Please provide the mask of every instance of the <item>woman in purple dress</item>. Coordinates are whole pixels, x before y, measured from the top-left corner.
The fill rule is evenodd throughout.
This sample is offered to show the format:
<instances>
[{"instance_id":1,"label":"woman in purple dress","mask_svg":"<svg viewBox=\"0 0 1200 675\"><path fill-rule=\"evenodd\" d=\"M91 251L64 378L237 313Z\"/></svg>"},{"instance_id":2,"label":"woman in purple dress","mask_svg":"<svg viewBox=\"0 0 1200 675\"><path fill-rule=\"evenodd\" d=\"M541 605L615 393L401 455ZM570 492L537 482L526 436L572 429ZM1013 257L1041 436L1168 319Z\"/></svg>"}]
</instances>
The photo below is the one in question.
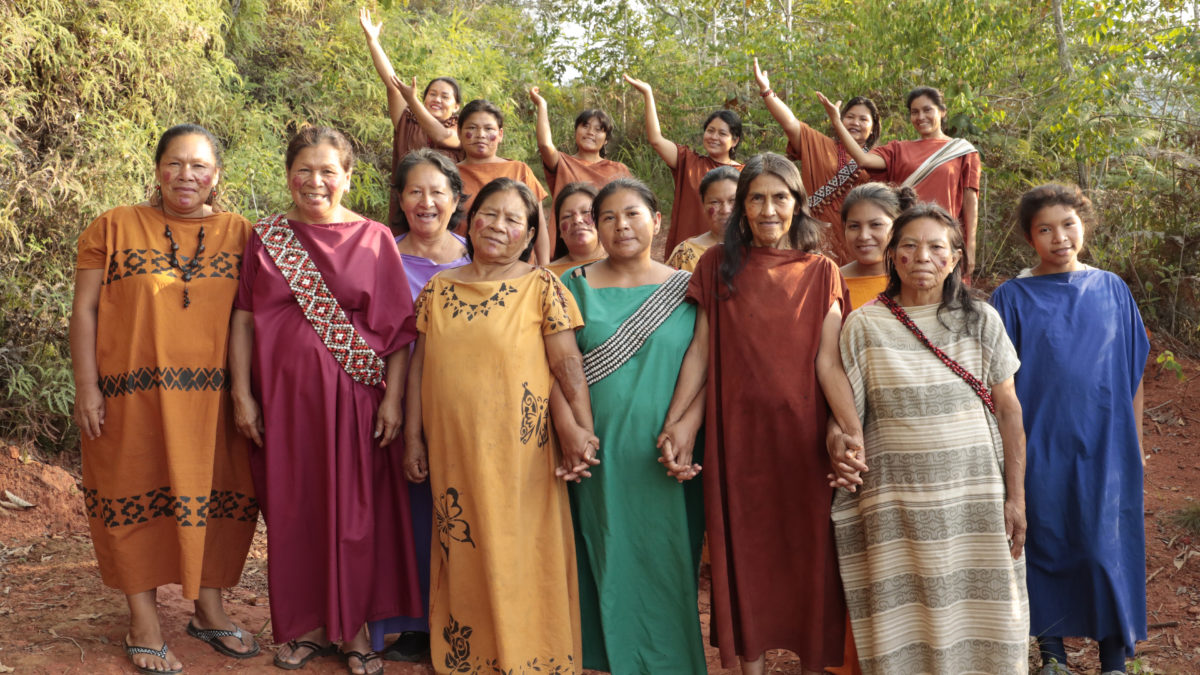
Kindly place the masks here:
<instances>
[{"instance_id":1,"label":"woman in purple dress","mask_svg":"<svg viewBox=\"0 0 1200 675\"><path fill-rule=\"evenodd\" d=\"M394 480L404 451L397 440L402 426L403 385L415 330L410 291L399 253L387 228L341 207L340 201L350 184L354 153L343 134L325 127L305 127L290 141L286 156L287 177L293 205L289 212L260 220L247 245L231 331L230 372L237 427L259 447L251 453L251 467L268 533L268 568L274 638L282 643L274 664L283 669L299 669L313 658L333 653L338 642L353 674L382 673L383 663L369 647L367 621L420 613L406 489Z\"/></svg>"}]
</instances>

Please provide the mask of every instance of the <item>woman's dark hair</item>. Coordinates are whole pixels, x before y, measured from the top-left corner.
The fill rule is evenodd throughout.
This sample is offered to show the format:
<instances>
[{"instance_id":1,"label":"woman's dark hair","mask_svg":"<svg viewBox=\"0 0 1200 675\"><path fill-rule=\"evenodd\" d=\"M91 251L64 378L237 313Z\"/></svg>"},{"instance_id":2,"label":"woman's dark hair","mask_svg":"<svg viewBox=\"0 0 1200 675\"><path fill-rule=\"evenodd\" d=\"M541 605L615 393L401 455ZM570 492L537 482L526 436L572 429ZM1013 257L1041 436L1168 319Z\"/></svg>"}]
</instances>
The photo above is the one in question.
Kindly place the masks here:
<instances>
[{"instance_id":1,"label":"woman's dark hair","mask_svg":"<svg viewBox=\"0 0 1200 675\"><path fill-rule=\"evenodd\" d=\"M1030 239L1033 219L1040 210L1049 206L1059 205L1068 207L1074 210L1087 229L1091 229L1095 225L1096 215L1091 201L1077 185L1045 184L1029 190L1021 196L1017 211L1017 219L1026 239Z\"/></svg>"},{"instance_id":2,"label":"woman's dark hair","mask_svg":"<svg viewBox=\"0 0 1200 675\"><path fill-rule=\"evenodd\" d=\"M569 251L564 240L561 236L562 232L558 230L561 217L561 211L566 200L573 195L581 193L588 195L594 203L598 191L595 186L587 182L577 181L565 185L555 198L553 206L554 221L553 226L558 233L555 249L552 255L552 260L556 260L568 254Z\"/></svg>"},{"instance_id":3,"label":"woman's dark hair","mask_svg":"<svg viewBox=\"0 0 1200 675\"><path fill-rule=\"evenodd\" d=\"M733 281L744 265L753 241L753 235L745 214L745 204L752 182L761 175L770 174L782 180L792 194L795 204L791 226L786 235L791 249L813 253L817 251L821 241L821 224L812 216L807 204L807 197L799 171L794 164L779 154L767 152L750 157L740 174L734 207L724 234L724 254L719 269L719 277L728 289L726 297L731 297L735 291Z\"/></svg>"},{"instance_id":4,"label":"woman's dark hair","mask_svg":"<svg viewBox=\"0 0 1200 675\"><path fill-rule=\"evenodd\" d=\"M457 128L460 133L466 121L474 114L482 112L490 114L496 119L498 127L503 129L504 125L504 116L501 110L494 104L484 99L475 99L466 104L460 111L457 123Z\"/></svg>"},{"instance_id":5,"label":"woman's dark hair","mask_svg":"<svg viewBox=\"0 0 1200 675\"><path fill-rule=\"evenodd\" d=\"M841 111L841 117L844 117L852 107L860 105L866 107L870 113L872 124L872 129L863 146L869 151L874 146L880 135L881 130L880 119L877 107L873 100L869 98L861 96L855 96L844 105Z\"/></svg>"},{"instance_id":6,"label":"woman's dark hair","mask_svg":"<svg viewBox=\"0 0 1200 675\"><path fill-rule=\"evenodd\" d=\"M456 105L461 105L462 101L461 96L461 89L459 84L455 78L447 76L442 76L433 79L428 83L422 94L422 102L423 102L433 84L437 82L443 82L449 85L453 92Z\"/></svg>"},{"instance_id":7,"label":"woman's dark hair","mask_svg":"<svg viewBox=\"0 0 1200 675\"><path fill-rule=\"evenodd\" d=\"M706 173L702 178L699 184L698 190L702 203L706 196L707 192L710 186L717 182L724 180L732 181L736 184L739 180L740 175L737 169L730 166L724 165L713 169Z\"/></svg>"},{"instance_id":8,"label":"woman's dark hair","mask_svg":"<svg viewBox=\"0 0 1200 675\"><path fill-rule=\"evenodd\" d=\"M223 169L223 149L221 144L214 134L200 125L186 123L172 126L161 135L156 146L154 156L155 167L157 167L171 142L178 137L189 135L199 135L205 138L209 144L218 169ZM207 201L214 211L223 211L219 197L216 192L217 186ZM161 205L161 198L156 192L150 199L151 205L157 207Z\"/></svg>"},{"instance_id":9,"label":"woman's dark hair","mask_svg":"<svg viewBox=\"0 0 1200 675\"><path fill-rule=\"evenodd\" d=\"M344 170L348 172L352 169L355 159L355 153L348 139L339 131L330 127L322 126L305 125L293 136L288 145L285 156L285 167L289 171L297 155L304 149L325 143L334 147L338 152L341 165Z\"/></svg>"},{"instance_id":10,"label":"woman's dark hair","mask_svg":"<svg viewBox=\"0 0 1200 675\"><path fill-rule=\"evenodd\" d=\"M715 119L721 119L729 126L731 135L734 137L735 141L729 152L729 156L731 160L734 158L735 152L741 141L743 136L743 128L741 119L737 113L731 110L725 109L719 109L710 114L703 123L702 130L706 130L710 123Z\"/></svg>"},{"instance_id":11,"label":"woman's dark hair","mask_svg":"<svg viewBox=\"0 0 1200 675\"><path fill-rule=\"evenodd\" d=\"M455 230L462 219L462 213L458 206L462 201L463 184L459 171L453 162L443 154L430 148L420 148L405 155L397 165L393 178L394 182L391 187L399 193L403 192L409 172L421 164L430 164L446 177L450 190L455 202L448 227L451 231ZM395 222L390 225L399 233L406 233L411 229L402 209L397 209Z\"/></svg>"},{"instance_id":12,"label":"woman's dark hair","mask_svg":"<svg viewBox=\"0 0 1200 675\"><path fill-rule=\"evenodd\" d=\"M862 202L868 202L874 204L884 211L889 218L895 221L902 212L916 204L918 200L918 196L912 188L907 186L899 187L894 187L881 182L871 182L857 186L848 193L844 199L841 211L841 219L844 223L852 207Z\"/></svg>"},{"instance_id":13,"label":"woman's dark hair","mask_svg":"<svg viewBox=\"0 0 1200 675\"><path fill-rule=\"evenodd\" d=\"M474 258L474 251L471 233L470 224L481 207L491 196L497 193L509 191L515 191L521 199L526 209L526 228L531 234L529 243L518 258L522 261L527 263L535 245L539 228L539 204L529 187L523 183L509 178L502 177L494 179L482 187L476 196L466 216L468 225L467 229L466 246L469 257Z\"/></svg>"},{"instance_id":14,"label":"woman's dark hair","mask_svg":"<svg viewBox=\"0 0 1200 675\"><path fill-rule=\"evenodd\" d=\"M601 157L607 157L606 149L608 143L612 138L612 134L614 127L613 122L609 115L602 110L598 109L585 109L578 114L575 120L573 128L575 129L588 123L593 119L597 120L605 134L605 141L599 152Z\"/></svg>"},{"instance_id":15,"label":"woman's dark hair","mask_svg":"<svg viewBox=\"0 0 1200 675\"><path fill-rule=\"evenodd\" d=\"M593 222L599 222L600 210L605 200L617 192L627 190L635 192L652 213L659 213L659 203L655 193L643 182L633 177L621 177L613 180L604 186L593 199L592 208Z\"/></svg>"},{"instance_id":16,"label":"woman's dark hair","mask_svg":"<svg viewBox=\"0 0 1200 675\"><path fill-rule=\"evenodd\" d=\"M963 278L966 259L964 237L960 223L938 204L931 202L918 202L903 212L894 220L885 258L889 278L885 293L892 298L898 298L901 288L901 280L892 259L896 252L901 237L906 226L919 219L931 219L947 228L950 250L959 252L960 258L943 282L943 296L937 311L938 320L947 329L956 330L962 334L971 334L981 318L971 290L964 282ZM964 314L964 324L957 330L944 320L943 313L960 308Z\"/></svg>"},{"instance_id":17,"label":"woman's dark hair","mask_svg":"<svg viewBox=\"0 0 1200 675\"><path fill-rule=\"evenodd\" d=\"M929 98L933 104L943 112L947 109L945 104L943 95L941 91L933 87L926 86L922 86L913 89L907 94L906 101L906 109L911 109L912 103L918 98L924 96Z\"/></svg>"}]
</instances>

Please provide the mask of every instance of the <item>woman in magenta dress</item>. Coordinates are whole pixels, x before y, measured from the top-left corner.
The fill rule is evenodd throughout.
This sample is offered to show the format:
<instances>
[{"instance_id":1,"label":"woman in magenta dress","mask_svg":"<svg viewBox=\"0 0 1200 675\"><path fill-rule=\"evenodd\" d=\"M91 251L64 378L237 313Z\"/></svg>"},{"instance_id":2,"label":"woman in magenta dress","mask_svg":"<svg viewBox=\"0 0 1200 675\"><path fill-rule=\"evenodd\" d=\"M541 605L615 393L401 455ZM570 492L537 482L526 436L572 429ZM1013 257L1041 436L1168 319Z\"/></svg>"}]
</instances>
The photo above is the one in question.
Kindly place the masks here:
<instances>
[{"instance_id":1,"label":"woman in magenta dress","mask_svg":"<svg viewBox=\"0 0 1200 675\"><path fill-rule=\"evenodd\" d=\"M406 488L392 479L401 460L402 397L410 344L415 336L411 297L400 255L387 228L343 208L339 203L349 185L354 153L344 135L325 127L305 127L290 142L285 160L293 206L287 213L260 220L247 246L231 333L230 364L236 424L259 447L251 453L251 467L267 527L272 628L276 642L287 641L274 658L280 668L297 669L313 658L332 653L339 641L352 673L380 673L383 664L369 646L366 621L420 612Z\"/></svg>"}]
</instances>

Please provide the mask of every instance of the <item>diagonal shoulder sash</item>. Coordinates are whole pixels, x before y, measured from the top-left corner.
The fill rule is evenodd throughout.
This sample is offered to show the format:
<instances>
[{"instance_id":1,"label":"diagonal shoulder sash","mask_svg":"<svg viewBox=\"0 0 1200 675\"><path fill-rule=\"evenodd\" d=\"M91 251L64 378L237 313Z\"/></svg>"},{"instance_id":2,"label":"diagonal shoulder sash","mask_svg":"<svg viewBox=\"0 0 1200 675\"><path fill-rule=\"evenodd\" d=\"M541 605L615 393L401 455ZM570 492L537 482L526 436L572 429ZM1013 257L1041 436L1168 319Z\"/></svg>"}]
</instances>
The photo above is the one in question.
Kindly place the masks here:
<instances>
[{"instance_id":1,"label":"diagonal shoulder sash","mask_svg":"<svg viewBox=\"0 0 1200 675\"><path fill-rule=\"evenodd\" d=\"M954 138L929 157L902 183L901 187L914 187L927 178L936 169L947 162L965 155L979 152L969 141L961 138Z\"/></svg>"},{"instance_id":2,"label":"diagonal shoulder sash","mask_svg":"<svg viewBox=\"0 0 1200 675\"><path fill-rule=\"evenodd\" d=\"M263 218L254 227L270 257L287 282L303 313L331 354L356 382L372 386L382 382L386 364L354 327L326 284L319 270L286 222L283 214Z\"/></svg>"},{"instance_id":3,"label":"diagonal shoulder sash","mask_svg":"<svg viewBox=\"0 0 1200 675\"><path fill-rule=\"evenodd\" d=\"M676 271L644 301L640 307L624 321L612 335L600 345L583 355L584 372L589 386L612 374L637 353L652 334L684 300L691 273L684 271Z\"/></svg>"},{"instance_id":4,"label":"diagonal shoulder sash","mask_svg":"<svg viewBox=\"0 0 1200 675\"><path fill-rule=\"evenodd\" d=\"M838 148L839 160L842 160L841 166L825 184L815 190L808 198L807 203L810 209L813 210L820 206L822 202L839 193L848 182L854 179L859 169L858 165L853 158L848 157L844 148L839 143Z\"/></svg>"}]
</instances>

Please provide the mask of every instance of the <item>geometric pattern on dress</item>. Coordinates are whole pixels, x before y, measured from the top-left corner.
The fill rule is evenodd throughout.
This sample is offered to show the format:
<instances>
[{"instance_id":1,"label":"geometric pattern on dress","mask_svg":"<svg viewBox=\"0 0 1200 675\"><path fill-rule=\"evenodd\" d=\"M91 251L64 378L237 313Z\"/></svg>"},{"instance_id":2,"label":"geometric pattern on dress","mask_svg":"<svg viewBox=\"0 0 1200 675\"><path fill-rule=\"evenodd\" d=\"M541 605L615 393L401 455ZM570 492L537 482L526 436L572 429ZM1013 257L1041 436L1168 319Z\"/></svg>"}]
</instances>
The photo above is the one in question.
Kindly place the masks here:
<instances>
[{"instance_id":1,"label":"geometric pattern on dress","mask_svg":"<svg viewBox=\"0 0 1200 675\"><path fill-rule=\"evenodd\" d=\"M504 669L497 658L492 658L481 661L480 656L471 654L471 637L475 631L472 627L461 623L451 613L442 631L442 637L447 647L444 662L447 672L454 673L485 673L499 675L527 675L533 673L539 673L545 675L565 675L577 673L572 655L568 654L565 660L559 663L554 656L544 660L536 657L526 661L522 667Z\"/></svg>"},{"instance_id":2,"label":"geometric pattern on dress","mask_svg":"<svg viewBox=\"0 0 1200 675\"><path fill-rule=\"evenodd\" d=\"M442 288L440 295L444 298L443 309L451 309L451 318L456 318L463 313L468 323L477 316L488 316L490 310L500 307L505 307L504 297L517 292L516 288L502 281L496 292L491 296L478 303L468 303L460 299L457 294L457 290L453 283L449 284Z\"/></svg>"},{"instance_id":3,"label":"geometric pattern on dress","mask_svg":"<svg viewBox=\"0 0 1200 675\"><path fill-rule=\"evenodd\" d=\"M677 269L624 321L609 338L583 355L583 367L587 383L590 387L615 372L639 351L656 329L683 303L691 273Z\"/></svg>"},{"instance_id":4,"label":"geometric pattern on dress","mask_svg":"<svg viewBox=\"0 0 1200 675\"><path fill-rule=\"evenodd\" d=\"M682 243L674 251L666 262L667 265L676 269L682 269L689 264L694 267L698 257L693 248Z\"/></svg>"},{"instance_id":5,"label":"geometric pattern on dress","mask_svg":"<svg viewBox=\"0 0 1200 675\"><path fill-rule=\"evenodd\" d=\"M839 192L855 175L859 168L855 160L849 157L844 147L839 142L837 146L839 162L839 169L826 183L819 188L808 198L807 203L810 210L814 209L827 199Z\"/></svg>"},{"instance_id":6,"label":"geometric pattern on dress","mask_svg":"<svg viewBox=\"0 0 1200 675\"><path fill-rule=\"evenodd\" d=\"M104 282L106 284L122 279L138 275L152 274L166 276L172 278L179 278L180 274L170 263L170 252L154 249L130 249L115 250L111 255ZM207 278L222 278L236 280L240 278L240 265L242 254L224 251L220 251L203 260L198 270L192 274L192 279ZM181 255L176 257L181 265L186 267L192 259Z\"/></svg>"},{"instance_id":7,"label":"geometric pattern on dress","mask_svg":"<svg viewBox=\"0 0 1200 675\"><path fill-rule=\"evenodd\" d=\"M112 397L154 389L189 391L228 391L230 387L228 370L223 368L172 368L142 367L128 372L110 375L101 375L99 382L100 389L104 397Z\"/></svg>"},{"instance_id":8,"label":"geometric pattern on dress","mask_svg":"<svg viewBox=\"0 0 1200 675\"><path fill-rule=\"evenodd\" d=\"M89 518L101 520L106 528L144 523L156 518L174 518L181 527L205 527L209 518L225 518L244 522L257 520L259 510L257 500L252 496L232 490L212 490L209 495L177 496L172 493L170 487L160 487L138 495L113 498L99 496L97 489L84 488L85 509Z\"/></svg>"},{"instance_id":9,"label":"geometric pattern on dress","mask_svg":"<svg viewBox=\"0 0 1200 675\"><path fill-rule=\"evenodd\" d=\"M264 218L254 226L272 260L287 282L305 316L329 351L349 375L357 382L371 386L378 384L384 379L385 363L353 326L335 297L328 288L319 270L295 235L291 227L285 224L284 213Z\"/></svg>"}]
</instances>

